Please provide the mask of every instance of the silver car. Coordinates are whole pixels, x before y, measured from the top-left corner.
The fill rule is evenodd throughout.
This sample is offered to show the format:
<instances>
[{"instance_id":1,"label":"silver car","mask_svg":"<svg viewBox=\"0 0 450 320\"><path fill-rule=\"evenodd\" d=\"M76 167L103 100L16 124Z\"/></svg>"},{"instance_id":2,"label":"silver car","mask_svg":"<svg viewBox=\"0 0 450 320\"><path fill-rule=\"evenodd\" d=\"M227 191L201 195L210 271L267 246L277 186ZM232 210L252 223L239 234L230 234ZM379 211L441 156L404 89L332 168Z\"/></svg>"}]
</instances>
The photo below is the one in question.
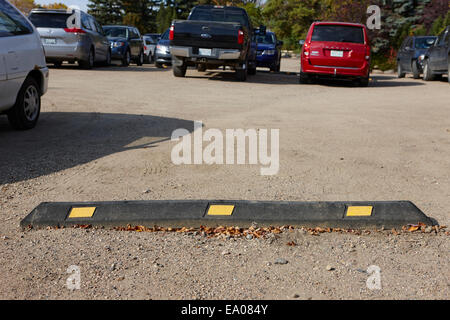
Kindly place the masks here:
<instances>
[{"instance_id":1,"label":"silver car","mask_svg":"<svg viewBox=\"0 0 450 320\"><path fill-rule=\"evenodd\" d=\"M45 50L47 62L60 66L64 60L71 63L78 62L79 66L86 69L92 68L97 61L109 65L111 61L111 56L110 45L100 24L91 16L82 11L69 9L68 10L33 9L30 14L29 18L39 32Z\"/></svg>"},{"instance_id":2,"label":"silver car","mask_svg":"<svg viewBox=\"0 0 450 320\"><path fill-rule=\"evenodd\" d=\"M27 18L22 14L12 5L8 1L0 0L0 114L7 114L9 121L14 128L22 130L33 128L36 124L40 115L41 103L41 96L47 92L49 73L46 63L39 35Z\"/></svg>"}]
</instances>

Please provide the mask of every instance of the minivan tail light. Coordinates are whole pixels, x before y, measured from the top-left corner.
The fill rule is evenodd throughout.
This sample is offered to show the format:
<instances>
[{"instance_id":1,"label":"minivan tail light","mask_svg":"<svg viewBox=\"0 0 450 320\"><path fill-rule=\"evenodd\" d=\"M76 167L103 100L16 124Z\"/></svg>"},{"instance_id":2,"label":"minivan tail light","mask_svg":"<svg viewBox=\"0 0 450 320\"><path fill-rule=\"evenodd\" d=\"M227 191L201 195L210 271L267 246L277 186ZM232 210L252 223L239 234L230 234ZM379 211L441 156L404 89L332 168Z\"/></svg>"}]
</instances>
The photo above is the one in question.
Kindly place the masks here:
<instances>
[{"instance_id":1,"label":"minivan tail light","mask_svg":"<svg viewBox=\"0 0 450 320\"><path fill-rule=\"evenodd\" d=\"M305 56L309 56L309 45L306 43L305 42L303 49L304 47L304 54Z\"/></svg>"},{"instance_id":2,"label":"minivan tail light","mask_svg":"<svg viewBox=\"0 0 450 320\"><path fill-rule=\"evenodd\" d=\"M64 28L65 32L70 33L79 33L84 34L87 32L83 30L84 29L78 28Z\"/></svg>"},{"instance_id":3,"label":"minivan tail light","mask_svg":"<svg viewBox=\"0 0 450 320\"><path fill-rule=\"evenodd\" d=\"M366 54L365 58L366 60L370 60L370 56L371 54L370 50L370 46L366 46Z\"/></svg>"},{"instance_id":4,"label":"minivan tail light","mask_svg":"<svg viewBox=\"0 0 450 320\"><path fill-rule=\"evenodd\" d=\"M243 44L244 42L244 32L241 30L239 30L238 33L238 44Z\"/></svg>"},{"instance_id":5,"label":"minivan tail light","mask_svg":"<svg viewBox=\"0 0 450 320\"><path fill-rule=\"evenodd\" d=\"M169 33L169 40L174 40L174 25L171 25Z\"/></svg>"}]
</instances>

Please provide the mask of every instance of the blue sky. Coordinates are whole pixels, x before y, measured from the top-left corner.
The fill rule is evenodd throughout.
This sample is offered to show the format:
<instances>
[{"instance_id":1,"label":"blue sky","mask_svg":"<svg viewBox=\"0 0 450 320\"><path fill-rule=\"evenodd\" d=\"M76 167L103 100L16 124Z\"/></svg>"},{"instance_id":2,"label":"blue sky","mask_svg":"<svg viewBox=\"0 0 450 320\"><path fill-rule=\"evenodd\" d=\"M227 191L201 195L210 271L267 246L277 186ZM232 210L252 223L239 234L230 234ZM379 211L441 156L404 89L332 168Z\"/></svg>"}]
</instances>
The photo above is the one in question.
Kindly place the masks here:
<instances>
[{"instance_id":1,"label":"blue sky","mask_svg":"<svg viewBox=\"0 0 450 320\"><path fill-rule=\"evenodd\" d=\"M58 2L59 3L63 3L69 6L70 5L75 5L79 6L81 10L86 11L87 11L87 6L88 0L35 0L35 3L40 4L46 4Z\"/></svg>"}]
</instances>

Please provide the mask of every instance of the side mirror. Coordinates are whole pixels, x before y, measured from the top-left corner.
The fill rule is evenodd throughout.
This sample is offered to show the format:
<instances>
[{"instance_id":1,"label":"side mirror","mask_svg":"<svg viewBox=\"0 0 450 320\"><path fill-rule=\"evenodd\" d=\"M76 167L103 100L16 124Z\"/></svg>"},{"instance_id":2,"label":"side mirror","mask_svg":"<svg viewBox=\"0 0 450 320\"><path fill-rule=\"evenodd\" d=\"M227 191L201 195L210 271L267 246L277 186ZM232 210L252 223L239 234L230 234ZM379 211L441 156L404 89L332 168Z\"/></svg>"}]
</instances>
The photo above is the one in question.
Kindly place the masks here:
<instances>
[{"instance_id":1,"label":"side mirror","mask_svg":"<svg viewBox=\"0 0 450 320\"><path fill-rule=\"evenodd\" d=\"M305 40L300 40L299 43L300 46L303 46L305 42Z\"/></svg>"},{"instance_id":2,"label":"side mirror","mask_svg":"<svg viewBox=\"0 0 450 320\"><path fill-rule=\"evenodd\" d=\"M277 44L277 46L283 46L283 41L278 41Z\"/></svg>"}]
</instances>

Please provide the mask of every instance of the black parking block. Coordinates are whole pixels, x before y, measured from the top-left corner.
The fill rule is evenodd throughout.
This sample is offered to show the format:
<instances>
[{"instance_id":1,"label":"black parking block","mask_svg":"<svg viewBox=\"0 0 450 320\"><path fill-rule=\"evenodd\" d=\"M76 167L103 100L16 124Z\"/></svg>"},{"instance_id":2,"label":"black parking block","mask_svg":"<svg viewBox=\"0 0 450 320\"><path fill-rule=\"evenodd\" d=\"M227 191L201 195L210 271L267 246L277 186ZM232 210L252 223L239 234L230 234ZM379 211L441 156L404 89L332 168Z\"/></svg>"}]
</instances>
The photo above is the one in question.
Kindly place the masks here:
<instances>
[{"instance_id":1,"label":"black parking block","mask_svg":"<svg viewBox=\"0 0 450 320\"><path fill-rule=\"evenodd\" d=\"M432 220L427 216L410 201L346 202L290 202L211 200L170 200L168 201L131 201L76 203L42 203L20 222L22 228L68 227L78 225L88 225L106 227L131 226L162 227L193 227L206 226L210 227L223 226L231 226L248 227L254 223L260 226L281 226L285 225L311 227L352 228L396 228L411 224L423 223L427 225L433 225Z\"/></svg>"}]
</instances>

